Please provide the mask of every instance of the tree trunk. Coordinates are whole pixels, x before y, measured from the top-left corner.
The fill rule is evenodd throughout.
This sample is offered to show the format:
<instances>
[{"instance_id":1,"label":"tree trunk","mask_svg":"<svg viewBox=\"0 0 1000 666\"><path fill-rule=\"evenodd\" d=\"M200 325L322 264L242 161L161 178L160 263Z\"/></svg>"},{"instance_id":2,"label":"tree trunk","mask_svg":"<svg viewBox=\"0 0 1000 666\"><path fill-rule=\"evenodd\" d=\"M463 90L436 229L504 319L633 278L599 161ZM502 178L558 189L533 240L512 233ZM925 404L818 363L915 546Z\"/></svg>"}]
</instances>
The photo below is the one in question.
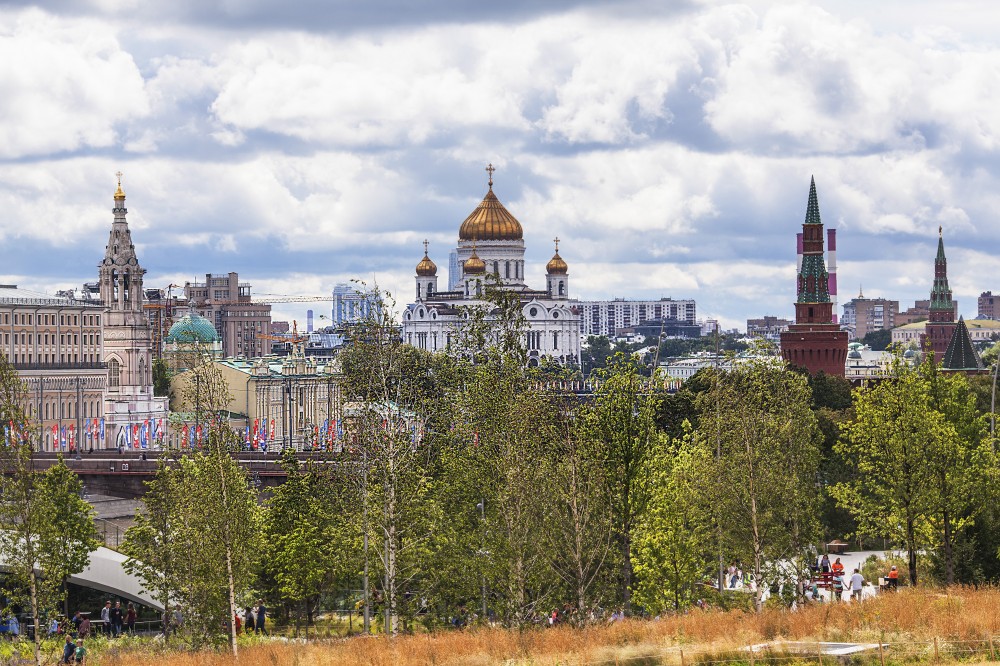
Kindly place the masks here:
<instances>
[{"instance_id":1,"label":"tree trunk","mask_svg":"<svg viewBox=\"0 0 1000 666\"><path fill-rule=\"evenodd\" d=\"M227 544L226 551L226 564L228 583L229 617L228 623L230 630L230 638L234 659L238 658L238 651L235 621L236 612L235 599L235 584L232 566L232 554L231 549Z\"/></svg>"},{"instance_id":2,"label":"tree trunk","mask_svg":"<svg viewBox=\"0 0 1000 666\"><path fill-rule=\"evenodd\" d=\"M908 567L910 583L914 587L917 583L917 577L915 533L914 518L908 517L906 523L906 542L908 554Z\"/></svg>"},{"instance_id":3,"label":"tree trunk","mask_svg":"<svg viewBox=\"0 0 1000 666\"><path fill-rule=\"evenodd\" d=\"M623 584L623 588L622 592L625 612L630 615L632 569L631 560L631 539L630 530L626 526L626 531L623 537Z\"/></svg>"},{"instance_id":4,"label":"tree trunk","mask_svg":"<svg viewBox=\"0 0 1000 666\"><path fill-rule=\"evenodd\" d=\"M42 666L41 649L41 634L39 616L37 582L37 578L33 564L29 578L32 615L34 630L34 634L33 638L34 644L34 653L36 666Z\"/></svg>"},{"instance_id":5,"label":"tree trunk","mask_svg":"<svg viewBox=\"0 0 1000 666\"><path fill-rule=\"evenodd\" d=\"M954 584L954 566L952 536L950 512L946 509L943 512L943 523L944 533L943 546L945 565L946 584L950 586Z\"/></svg>"}]
</instances>

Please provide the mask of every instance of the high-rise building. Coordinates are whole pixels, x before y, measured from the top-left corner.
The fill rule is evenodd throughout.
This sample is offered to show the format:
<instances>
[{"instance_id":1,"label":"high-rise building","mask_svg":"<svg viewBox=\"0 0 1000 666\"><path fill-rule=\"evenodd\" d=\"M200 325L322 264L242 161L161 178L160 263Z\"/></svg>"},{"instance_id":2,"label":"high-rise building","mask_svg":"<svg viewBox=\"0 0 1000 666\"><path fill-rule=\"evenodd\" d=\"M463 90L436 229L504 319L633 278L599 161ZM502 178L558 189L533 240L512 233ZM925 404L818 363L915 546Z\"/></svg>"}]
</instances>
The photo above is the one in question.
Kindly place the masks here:
<instances>
[{"instance_id":1,"label":"high-rise building","mask_svg":"<svg viewBox=\"0 0 1000 666\"><path fill-rule=\"evenodd\" d=\"M453 250L449 252L448 279L448 286L449 290L455 290L461 283L461 273L457 250Z\"/></svg>"},{"instance_id":2,"label":"high-rise building","mask_svg":"<svg viewBox=\"0 0 1000 666\"><path fill-rule=\"evenodd\" d=\"M829 291L829 277L824 260L824 236L814 178L810 185L806 216L802 229L802 256L797 280L796 321L780 336L782 356L791 365L802 367L813 373L821 371L833 375L844 377L848 348L848 334L835 323L833 317L833 305Z\"/></svg>"},{"instance_id":3,"label":"high-rise building","mask_svg":"<svg viewBox=\"0 0 1000 666\"><path fill-rule=\"evenodd\" d=\"M676 325L692 326L697 324L696 305L695 301L690 299L677 300L670 298L662 298L658 300L634 300L618 298L611 300L580 301L577 306L580 312L581 333L586 336L592 335L614 337L618 330L634 327L645 322L655 321L659 322L666 321Z\"/></svg>"},{"instance_id":4,"label":"high-rise building","mask_svg":"<svg viewBox=\"0 0 1000 666\"><path fill-rule=\"evenodd\" d=\"M153 333L144 308L143 276L145 271L139 264L126 219L125 197L119 175L118 187L114 194L114 218L103 261L98 266L100 294L104 309L103 317L104 361L107 365L107 385L103 408L106 445L132 447L143 442L150 446L153 433L166 434L167 401L166 397L154 397L152 379Z\"/></svg>"},{"instance_id":5,"label":"high-rise building","mask_svg":"<svg viewBox=\"0 0 1000 666\"><path fill-rule=\"evenodd\" d=\"M185 282L184 294L193 310L211 322L221 338L223 352L226 357L258 357L270 352L271 343L265 336L271 335L271 304L257 303L251 299L251 284L239 281L238 273L231 272L227 274L206 274L205 282Z\"/></svg>"},{"instance_id":6,"label":"high-rise building","mask_svg":"<svg viewBox=\"0 0 1000 666\"><path fill-rule=\"evenodd\" d=\"M860 339L875 331L890 330L896 325L896 317L899 311L899 302L881 298L865 298L863 292L859 292L859 296L843 305L843 317L840 322L841 326L847 330L851 338Z\"/></svg>"},{"instance_id":7,"label":"high-rise building","mask_svg":"<svg viewBox=\"0 0 1000 666\"><path fill-rule=\"evenodd\" d=\"M978 299L978 318L983 319L998 319L1000 314L1000 301L1000 296L994 297L991 291L982 292Z\"/></svg>"},{"instance_id":8,"label":"high-rise building","mask_svg":"<svg viewBox=\"0 0 1000 666\"><path fill-rule=\"evenodd\" d=\"M380 311L380 304L375 294L364 291L351 284L342 283L335 285L332 294L333 298L332 313L332 325L338 328L361 321L372 315L377 315Z\"/></svg>"}]
</instances>

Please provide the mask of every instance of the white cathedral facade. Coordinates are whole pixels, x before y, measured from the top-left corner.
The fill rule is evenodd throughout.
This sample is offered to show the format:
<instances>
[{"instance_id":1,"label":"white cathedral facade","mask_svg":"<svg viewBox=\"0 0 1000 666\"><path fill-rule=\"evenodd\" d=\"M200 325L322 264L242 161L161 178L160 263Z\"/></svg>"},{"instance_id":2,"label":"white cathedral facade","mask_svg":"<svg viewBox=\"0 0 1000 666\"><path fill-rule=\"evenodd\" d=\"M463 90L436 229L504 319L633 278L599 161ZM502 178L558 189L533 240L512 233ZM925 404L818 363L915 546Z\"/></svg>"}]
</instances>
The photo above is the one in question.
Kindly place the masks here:
<instances>
[{"instance_id":1,"label":"white cathedral facade","mask_svg":"<svg viewBox=\"0 0 1000 666\"><path fill-rule=\"evenodd\" d=\"M437 265L428 257L426 241L424 257L416 266L416 300L404 310L402 326L404 341L413 346L431 351L447 350L461 329L464 308L479 305L488 279L496 281L501 288L518 294L527 327L524 340L529 364L536 365L544 356L562 364L580 365L580 318L576 300L570 300L568 266L559 254L557 238L555 254L546 266L546 288L542 290L531 289L525 283L525 250L522 225L502 204L493 192L492 165L490 168L489 190L482 201L460 226L457 253L461 278L452 289L438 290Z\"/></svg>"}]
</instances>

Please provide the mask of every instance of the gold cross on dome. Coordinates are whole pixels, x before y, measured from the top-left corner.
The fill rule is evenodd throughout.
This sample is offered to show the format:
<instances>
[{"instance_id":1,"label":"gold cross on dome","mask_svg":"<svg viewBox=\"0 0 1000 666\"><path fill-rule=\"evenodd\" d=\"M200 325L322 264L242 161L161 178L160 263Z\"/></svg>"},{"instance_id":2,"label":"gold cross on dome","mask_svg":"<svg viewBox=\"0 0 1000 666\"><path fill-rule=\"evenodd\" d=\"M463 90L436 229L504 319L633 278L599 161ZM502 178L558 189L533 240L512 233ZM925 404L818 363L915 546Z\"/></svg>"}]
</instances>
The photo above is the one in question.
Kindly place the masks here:
<instances>
[{"instance_id":1,"label":"gold cross on dome","mask_svg":"<svg viewBox=\"0 0 1000 666\"><path fill-rule=\"evenodd\" d=\"M120 170L115 173L115 174L117 178L117 182L120 187L121 184L121 179L123 175L123 174Z\"/></svg>"},{"instance_id":2,"label":"gold cross on dome","mask_svg":"<svg viewBox=\"0 0 1000 666\"><path fill-rule=\"evenodd\" d=\"M492 163L489 163L485 170L489 173L489 177L488 184L490 188L492 188L493 182L493 174L496 169L492 165Z\"/></svg>"},{"instance_id":3,"label":"gold cross on dome","mask_svg":"<svg viewBox=\"0 0 1000 666\"><path fill-rule=\"evenodd\" d=\"M428 247L429 243L427 239L426 238L423 242L424 247L425 251L425 255L427 255L428 251Z\"/></svg>"},{"instance_id":4,"label":"gold cross on dome","mask_svg":"<svg viewBox=\"0 0 1000 666\"><path fill-rule=\"evenodd\" d=\"M558 254L558 250L560 239L557 237L554 238L555 248L555 250Z\"/></svg>"}]
</instances>

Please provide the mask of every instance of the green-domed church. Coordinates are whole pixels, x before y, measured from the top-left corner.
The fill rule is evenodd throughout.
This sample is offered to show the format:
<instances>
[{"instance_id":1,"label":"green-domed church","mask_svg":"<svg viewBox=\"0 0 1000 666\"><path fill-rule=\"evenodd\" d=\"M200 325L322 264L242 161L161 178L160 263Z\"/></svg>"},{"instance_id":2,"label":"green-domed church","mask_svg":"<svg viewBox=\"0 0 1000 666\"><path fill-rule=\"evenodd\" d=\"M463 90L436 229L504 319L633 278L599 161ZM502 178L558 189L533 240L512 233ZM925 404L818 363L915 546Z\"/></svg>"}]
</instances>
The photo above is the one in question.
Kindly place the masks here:
<instances>
[{"instance_id":1,"label":"green-domed church","mask_svg":"<svg viewBox=\"0 0 1000 666\"><path fill-rule=\"evenodd\" d=\"M172 325L164 341L164 356L171 370L176 371L186 370L193 366L198 358L206 356L213 360L224 358L221 339L212 322L191 310Z\"/></svg>"}]
</instances>

